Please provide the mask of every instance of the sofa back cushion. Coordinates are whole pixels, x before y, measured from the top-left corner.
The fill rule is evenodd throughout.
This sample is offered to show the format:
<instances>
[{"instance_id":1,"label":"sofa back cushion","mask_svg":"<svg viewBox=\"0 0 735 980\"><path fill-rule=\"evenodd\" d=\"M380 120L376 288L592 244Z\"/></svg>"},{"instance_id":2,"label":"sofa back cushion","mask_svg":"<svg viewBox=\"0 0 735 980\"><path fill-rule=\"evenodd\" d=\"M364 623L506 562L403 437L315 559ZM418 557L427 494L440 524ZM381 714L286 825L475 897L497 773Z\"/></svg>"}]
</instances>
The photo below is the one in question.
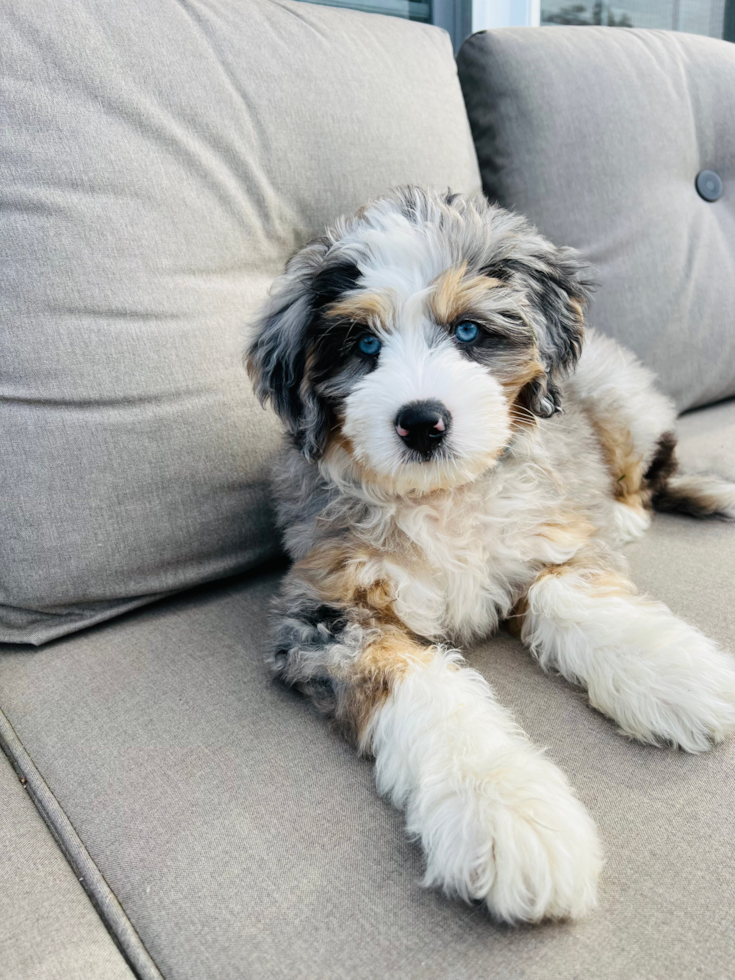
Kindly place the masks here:
<instances>
[{"instance_id":1,"label":"sofa back cushion","mask_svg":"<svg viewBox=\"0 0 735 980\"><path fill-rule=\"evenodd\" d=\"M598 285L590 311L590 322L632 348L654 372L681 410L735 395L735 45L710 38L662 31L616 30L599 27L558 27L488 31L467 40L458 57L459 72L478 154L485 193L502 204L525 213L555 242L578 247L592 264ZM703 169L717 172L723 184L723 195L713 203L700 197L694 180Z\"/></svg>"},{"instance_id":2,"label":"sofa back cushion","mask_svg":"<svg viewBox=\"0 0 735 980\"><path fill-rule=\"evenodd\" d=\"M479 190L479 175L448 36L440 30L403 21L284 0L225 0L185 5L173 0L59 0L43 5L1 0L3 136L0 146L0 516L0 641L39 643L111 616L165 593L255 565L278 551L269 511L268 472L280 435L274 419L256 404L242 366L243 327L288 256L332 220L396 184L414 181L469 192Z\"/></svg>"}]
</instances>

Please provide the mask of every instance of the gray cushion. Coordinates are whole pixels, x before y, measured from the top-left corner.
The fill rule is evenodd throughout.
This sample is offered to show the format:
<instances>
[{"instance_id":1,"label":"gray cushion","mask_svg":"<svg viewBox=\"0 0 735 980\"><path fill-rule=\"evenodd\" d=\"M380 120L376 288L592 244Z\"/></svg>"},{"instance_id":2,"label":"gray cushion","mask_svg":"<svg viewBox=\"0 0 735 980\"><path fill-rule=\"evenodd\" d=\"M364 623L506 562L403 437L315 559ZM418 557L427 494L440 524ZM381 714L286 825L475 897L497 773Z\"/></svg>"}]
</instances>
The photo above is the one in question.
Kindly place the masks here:
<instances>
[{"instance_id":1,"label":"gray cushion","mask_svg":"<svg viewBox=\"0 0 735 980\"><path fill-rule=\"evenodd\" d=\"M401 816L375 795L370 763L358 759L301 698L270 683L262 663L268 603L280 576L272 574L203 587L30 653L8 646L0 648L1 706L167 980L306 978L429 980L433 978L649 980L731 977L735 953L735 781L735 739L699 758L640 746L624 740L562 680L543 675L515 641L501 635L469 654L530 734L565 769L598 823L607 855L599 909L583 922L514 930L494 926L481 911L421 889L419 849L405 839ZM636 580L735 653L735 525L658 516L648 537L628 549ZM735 422L734 402L725 413L702 411L700 422L727 427Z\"/></svg>"},{"instance_id":2,"label":"gray cushion","mask_svg":"<svg viewBox=\"0 0 735 980\"><path fill-rule=\"evenodd\" d=\"M670 32L582 27L495 30L475 35L465 43L458 57L459 73L475 138L486 195L527 214L552 241L579 247L593 265L599 286L592 305L589 321L633 349L659 376L681 411L735 394L735 45L715 39ZM709 204L696 193L695 176L703 169L715 170L724 182L724 196Z\"/></svg>"},{"instance_id":3,"label":"gray cushion","mask_svg":"<svg viewBox=\"0 0 735 980\"><path fill-rule=\"evenodd\" d=\"M109 980L134 980L132 974L74 874L7 760L0 751L0 977L4 980L89 980L94 977Z\"/></svg>"},{"instance_id":4,"label":"gray cushion","mask_svg":"<svg viewBox=\"0 0 735 980\"><path fill-rule=\"evenodd\" d=\"M38 643L113 615L161 593L252 566L277 550L269 517L267 477L279 427L256 406L241 364L242 326L293 249L321 231L325 223L397 183L412 181L469 191L479 188L479 175L448 36L438 29L388 18L297 3L229 0L194 7L171 0L57 0L47 5L1 0L3 138L0 144L0 461L0 639Z\"/></svg>"},{"instance_id":5,"label":"gray cushion","mask_svg":"<svg viewBox=\"0 0 735 980\"><path fill-rule=\"evenodd\" d=\"M708 408L689 412L679 418L677 426L679 440L677 453L682 469L694 473L715 473L735 483L735 401L730 400Z\"/></svg>"}]
</instances>

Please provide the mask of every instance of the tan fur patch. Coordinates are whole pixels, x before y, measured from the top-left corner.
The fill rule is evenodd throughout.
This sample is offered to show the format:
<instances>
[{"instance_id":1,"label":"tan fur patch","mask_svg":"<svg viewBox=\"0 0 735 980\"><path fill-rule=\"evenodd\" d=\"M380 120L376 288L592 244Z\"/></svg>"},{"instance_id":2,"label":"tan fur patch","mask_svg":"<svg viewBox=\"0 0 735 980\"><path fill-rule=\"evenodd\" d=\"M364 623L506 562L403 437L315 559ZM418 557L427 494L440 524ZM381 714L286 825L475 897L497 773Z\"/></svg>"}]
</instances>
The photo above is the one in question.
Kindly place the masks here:
<instances>
[{"instance_id":1,"label":"tan fur patch","mask_svg":"<svg viewBox=\"0 0 735 980\"><path fill-rule=\"evenodd\" d=\"M609 584L606 576L613 576L618 574L598 563L585 546L594 536L597 530L594 525L577 515L571 514L567 519L561 514L559 521L546 523L538 528L536 534L563 548L578 548L577 553L568 561L561 564L548 566L538 575L535 581L552 576L556 577L573 572L593 575L596 581ZM520 638L524 619L528 609L527 594L523 594L515 603L512 610L504 622L507 630L516 638Z\"/></svg>"},{"instance_id":2,"label":"tan fur patch","mask_svg":"<svg viewBox=\"0 0 735 980\"><path fill-rule=\"evenodd\" d=\"M479 306L489 290L504 284L500 280L485 276L465 277L467 265L463 263L462 265L445 271L433 283L435 289L430 300L430 306L436 322L442 324L453 323L473 308Z\"/></svg>"},{"instance_id":3,"label":"tan fur patch","mask_svg":"<svg viewBox=\"0 0 735 980\"><path fill-rule=\"evenodd\" d=\"M538 351L535 347L533 350L523 353L518 359L517 365L513 371L512 376L504 377L501 382L509 397L514 400L525 386L544 374L544 369L538 358Z\"/></svg>"},{"instance_id":4,"label":"tan fur patch","mask_svg":"<svg viewBox=\"0 0 735 980\"><path fill-rule=\"evenodd\" d=\"M590 554L581 554L562 564L548 567L539 575L536 582L548 577L561 577L567 574L574 573L582 575L587 581L591 593L599 597L608 596L629 596L635 593L635 587L626 576L614 569L608 568L591 558Z\"/></svg>"},{"instance_id":5,"label":"tan fur patch","mask_svg":"<svg viewBox=\"0 0 735 980\"><path fill-rule=\"evenodd\" d=\"M388 329L393 322L395 310L395 302L389 290L371 292L363 291L339 301L329 306L326 311L326 317L345 318L359 323L363 323Z\"/></svg>"},{"instance_id":6,"label":"tan fur patch","mask_svg":"<svg viewBox=\"0 0 735 980\"><path fill-rule=\"evenodd\" d=\"M346 686L346 691L340 701L337 721L365 750L364 740L365 731L374 711L388 696L394 684L415 664L428 662L435 654L434 648L423 645L411 635L394 612L395 590L389 581L371 577L366 565L374 557L368 549L345 542L323 545L294 566L317 590L324 602L333 602L351 608L361 621L363 628L376 630L377 638L367 645L356 661L346 664L339 676Z\"/></svg>"},{"instance_id":7,"label":"tan fur patch","mask_svg":"<svg viewBox=\"0 0 735 980\"><path fill-rule=\"evenodd\" d=\"M504 371L500 379L509 407L512 429L528 428L537 425L538 421L536 417L525 405L523 394L525 388L536 379L544 375L543 367L538 359L538 350L534 347L531 351L522 353L513 367Z\"/></svg>"},{"instance_id":8,"label":"tan fur patch","mask_svg":"<svg viewBox=\"0 0 735 980\"><path fill-rule=\"evenodd\" d=\"M640 453L636 451L632 435L628 429L617 424L608 426L599 417L592 420L605 460L611 473L613 495L618 501L638 510L644 510L649 506L651 494L644 480L644 461Z\"/></svg>"},{"instance_id":9,"label":"tan fur patch","mask_svg":"<svg viewBox=\"0 0 735 980\"><path fill-rule=\"evenodd\" d=\"M322 546L313 550L308 557L294 565L318 590L324 601L361 609L374 620L373 626L397 625L401 622L394 611L395 592L391 583L382 579L365 576L366 565L374 557L368 549L340 543Z\"/></svg>"},{"instance_id":10,"label":"tan fur patch","mask_svg":"<svg viewBox=\"0 0 735 980\"><path fill-rule=\"evenodd\" d=\"M432 648L424 647L399 630L391 630L368 646L353 666L349 678L350 688L340 713L340 720L346 725L357 742L366 750L365 737L367 727L375 711L389 695L395 684L399 682L412 667L420 663L428 663L436 653Z\"/></svg>"},{"instance_id":11,"label":"tan fur patch","mask_svg":"<svg viewBox=\"0 0 735 980\"><path fill-rule=\"evenodd\" d=\"M575 548L580 552L586 543L595 535L597 530L595 526L585 519L575 514L566 515L561 513L558 520L548 522L539 526L535 532L537 536L545 538L555 545L565 548Z\"/></svg>"},{"instance_id":12,"label":"tan fur patch","mask_svg":"<svg viewBox=\"0 0 735 980\"><path fill-rule=\"evenodd\" d=\"M370 557L367 552L356 551L340 543L323 545L315 549L304 559L296 563L294 567L318 588L320 595L327 601L348 603L352 601L358 588L359 570Z\"/></svg>"},{"instance_id":13,"label":"tan fur patch","mask_svg":"<svg viewBox=\"0 0 735 980\"><path fill-rule=\"evenodd\" d=\"M585 317L583 307L581 302L577 299L573 297L569 297L569 304L575 312L577 318L583 326L585 322Z\"/></svg>"},{"instance_id":14,"label":"tan fur patch","mask_svg":"<svg viewBox=\"0 0 735 980\"><path fill-rule=\"evenodd\" d=\"M338 603L349 607L365 617L363 627L375 629L380 635L366 647L357 660L347 665L340 677L348 688L340 703L338 720L347 733L365 748L364 741L365 730L375 710L389 694L394 684L416 663L427 663L434 655L433 649L422 645L409 634L393 611L395 595L390 583L380 579L364 582L365 565L372 557L367 549L352 549L342 543L318 548L295 566L318 590L324 601Z\"/></svg>"}]
</instances>

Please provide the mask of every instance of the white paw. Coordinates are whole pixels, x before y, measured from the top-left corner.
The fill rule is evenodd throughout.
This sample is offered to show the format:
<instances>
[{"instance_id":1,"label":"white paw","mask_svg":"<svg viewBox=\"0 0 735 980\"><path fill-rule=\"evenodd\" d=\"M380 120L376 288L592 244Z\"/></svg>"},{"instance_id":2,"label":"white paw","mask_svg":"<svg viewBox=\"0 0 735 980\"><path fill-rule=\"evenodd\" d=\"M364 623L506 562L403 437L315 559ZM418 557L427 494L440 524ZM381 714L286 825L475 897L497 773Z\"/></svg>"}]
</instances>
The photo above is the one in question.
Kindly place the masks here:
<instances>
[{"instance_id":1,"label":"white paw","mask_svg":"<svg viewBox=\"0 0 735 980\"><path fill-rule=\"evenodd\" d=\"M735 659L719 650L711 640L676 616L662 603L627 590L626 581L613 578L606 589L604 578L595 584L577 573L540 580L529 592L529 612L524 623L524 638L544 669L556 669L571 682L586 686L591 705L617 722L624 734L653 745L671 744L693 753L704 751L735 730Z\"/></svg>"},{"instance_id":2,"label":"white paw","mask_svg":"<svg viewBox=\"0 0 735 980\"><path fill-rule=\"evenodd\" d=\"M408 807L408 830L421 839L427 859L425 885L437 886L465 900L483 900L493 915L507 922L536 922L546 918L578 918L596 905L596 883L603 862L595 825L582 804L577 800L560 769L522 742L483 758L466 759L460 768L447 769L440 758L433 759Z\"/></svg>"},{"instance_id":3,"label":"white paw","mask_svg":"<svg viewBox=\"0 0 735 980\"><path fill-rule=\"evenodd\" d=\"M706 751L735 730L735 658L719 650L713 642L689 625L673 617L666 611L667 617L660 616L655 638L649 634L644 648L638 653L633 649L614 672L603 668L597 671L588 688L591 704L610 716L619 724L621 732L644 742L656 745L671 745L692 753ZM650 629L654 624L649 621L646 625Z\"/></svg>"}]
</instances>

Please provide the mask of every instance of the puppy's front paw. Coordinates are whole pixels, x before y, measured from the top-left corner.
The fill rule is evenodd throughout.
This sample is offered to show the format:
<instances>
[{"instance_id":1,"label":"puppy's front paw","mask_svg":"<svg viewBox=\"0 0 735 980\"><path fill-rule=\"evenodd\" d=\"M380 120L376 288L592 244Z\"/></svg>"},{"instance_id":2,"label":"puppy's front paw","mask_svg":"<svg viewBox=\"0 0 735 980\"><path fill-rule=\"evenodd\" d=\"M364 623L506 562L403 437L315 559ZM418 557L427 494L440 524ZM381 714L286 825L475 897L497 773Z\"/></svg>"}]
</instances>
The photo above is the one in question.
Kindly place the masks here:
<instances>
[{"instance_id":1,"label":"puppy's front paw","mask_svg":"<svg viewBox=\"0 0 735 980\"><path fill-rule=\"evenodd\" d=\"M646 743L674 745L688 752L703 752L735 730L735 660L721 651L709 640L684 623L678 623L679 635L662 657L653 676L640 678L638 664L632 664L633 676L626 679L627 690L620 710L614 714L623 732Z\"/></svg>"},{"instance_id":2,"label":"puppy's front paw","mask_svg":"<svg viewBox=\"0 0 735 980\"><path fill-rule=\"evenodd\" d=\"M596 883L603 861L595 825L558 768L524 744L484 761L485 765L442 770L441 760L434 760L408 810L408 828L422 840L427 859L425 884L437 886L466 900L483 900L494 916L509 923L536 922L546 918L578 918L596 905Z\"/></svg>"},{"instance_id":3,"label":"puppy's front paw","mask_svg":"<svg viewBox=\"0 0 735 980\"><path fill-rule=\"evenodd\" d=\"M590 680L589 691L591 703L617 721L622 732L644 742L657 745L668 744L692 753L705 751L735 730L735 659L719 650L712 641L684 622L675 618L663 607L666 615L662 615L637 639L641 646L640 651L630 650L622 666L614 675L604 667Z\"/></svg>"}]
</instances>

